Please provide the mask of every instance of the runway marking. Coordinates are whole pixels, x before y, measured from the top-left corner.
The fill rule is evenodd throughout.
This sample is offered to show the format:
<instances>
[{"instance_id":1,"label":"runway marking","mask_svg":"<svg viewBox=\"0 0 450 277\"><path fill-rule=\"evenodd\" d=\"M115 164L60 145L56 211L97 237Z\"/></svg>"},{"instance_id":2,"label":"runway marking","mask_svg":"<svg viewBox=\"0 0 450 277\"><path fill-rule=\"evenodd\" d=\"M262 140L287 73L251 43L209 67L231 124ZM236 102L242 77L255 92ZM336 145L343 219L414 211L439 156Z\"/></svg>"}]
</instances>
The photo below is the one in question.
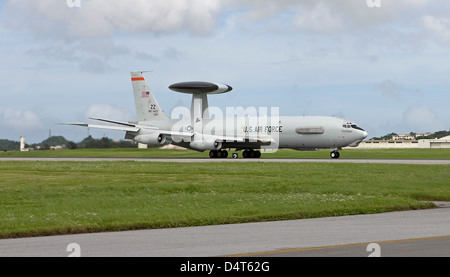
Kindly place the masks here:
<instances>
[{"instance_id":1,"label":"runway marking","mask_svg":"<svg viewBox=\"0 0 450 277\"><path fill-rule=\"evenodd\" d=\"M283 249L279 250L267 251L255 252L221 256L222 257L239 257L256 256L261 255L278 254L295 252L299 252L315 250L331 249L338 248L350 247L359 246L365 246L370 243L387 244L391 243L408 242L427 240L434 239L441 239L450 238L450 234L445 236L428 237L422 238L401 239L399 240L377 241L373 241L362 243L347 244L339 245L325 246L317 247L295 248Z\"/></svg>"}]
</instances>

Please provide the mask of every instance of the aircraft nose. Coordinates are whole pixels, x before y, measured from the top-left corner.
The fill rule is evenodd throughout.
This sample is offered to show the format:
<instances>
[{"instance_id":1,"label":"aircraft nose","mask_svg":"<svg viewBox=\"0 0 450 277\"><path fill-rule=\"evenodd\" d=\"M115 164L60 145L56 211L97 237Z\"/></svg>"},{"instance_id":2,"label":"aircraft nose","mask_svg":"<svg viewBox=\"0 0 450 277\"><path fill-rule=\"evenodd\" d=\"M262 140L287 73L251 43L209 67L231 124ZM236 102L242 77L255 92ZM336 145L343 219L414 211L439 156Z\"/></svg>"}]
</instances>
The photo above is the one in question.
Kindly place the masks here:
<instances>
[{"instance_id":1,"label":"aircraft nose","mask_svg":"<svg viewBox=\"0 0 450 277\"><path fill-rule=\"evenodd\" d=\"M365 131L363 131L362 136L363 134L363 139L367 137L368 135L369 134Z\"/></svg>"}]
</instances>

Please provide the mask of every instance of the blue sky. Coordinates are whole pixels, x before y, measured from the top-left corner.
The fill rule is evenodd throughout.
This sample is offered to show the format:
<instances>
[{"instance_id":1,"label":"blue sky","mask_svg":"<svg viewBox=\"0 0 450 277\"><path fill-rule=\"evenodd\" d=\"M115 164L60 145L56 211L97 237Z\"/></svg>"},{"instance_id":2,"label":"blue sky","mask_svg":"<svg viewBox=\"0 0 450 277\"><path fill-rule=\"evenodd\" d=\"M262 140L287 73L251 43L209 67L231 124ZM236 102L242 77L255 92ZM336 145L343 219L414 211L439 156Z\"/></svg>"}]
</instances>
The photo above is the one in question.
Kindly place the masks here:
<instances>
[{"instance_id":1,"label":"blue sky","mask_svg":"<svg viewBox=\"0 0 450 277\"><path fill-rule=\"evenodd\" d=\"M282 115L324 115L345 117L356 122L368 131L369 138L393 132L402 133L446 130L450 129L450 113L448 107L450 96L450 2L437 0L380 0L381 7L369 8L366 0L293 1L245 0L186 0L122 1L80 0L81 6L71 8L63 0L0 0L0 138L17 140L23 135L28 143L40 142L50 134L65 136L68 140L79 141L87 136L87 130L81 127L57 125L61 122L87 122L89 115L126 121L136 119L129 72L133 70L153 70L145 75L162 108L168 113L177 105L190 105L190 96L169 91L168 86L173 83L192 80L212 81L230 84L234 89L226 94L214 95L209 98L210 105L224 109L231 106L252 107L278 107ZM123 132L89 130L94 137L124 138Z\"/></svg>"}]
</instances>

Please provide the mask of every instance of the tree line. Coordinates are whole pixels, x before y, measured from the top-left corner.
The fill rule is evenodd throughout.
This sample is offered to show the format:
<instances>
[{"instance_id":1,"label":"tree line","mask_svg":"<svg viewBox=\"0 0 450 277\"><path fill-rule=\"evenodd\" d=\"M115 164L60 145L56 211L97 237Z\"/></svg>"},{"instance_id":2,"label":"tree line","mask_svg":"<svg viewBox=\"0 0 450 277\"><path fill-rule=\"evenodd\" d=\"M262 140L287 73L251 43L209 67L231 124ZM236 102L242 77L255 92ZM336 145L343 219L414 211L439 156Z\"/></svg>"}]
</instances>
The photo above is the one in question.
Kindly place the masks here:
<instances>
[{"instance_id":1,"label":"tree line","mask_svg":"<svg viewBox=\"0 0 450 277\"><path fill-rule=\"evenodd\" d=\"M25 148L36 150L48 150L52 147L59 146L62 148L67 149L92 148L137 148L137 144L133 141L113 140L109 138L105 137L98 139L93 138L92 136L88 136L80 142L77 143L66 139L62 136L52 136L43 141L39 143L31 144L25 144ZM0 139L0 151L16 151L20 150L20 142L4 139Z\"/></svg>"},{"instance_id":2,"label":"tree line","mask_svg":"<svg viewBox=\"0 0 450 277\"><path fill-rule=\"evenodd\" d=\"M425 139L438 139L450 135L450 131L442 130L443 131L438 131L429 135L425 136L417 136L417 133L411 132L409 134L415 137L416 140ZM396 133L390 133L380 137L374 137L370 139L372 140L391 140L393 136L399 135Z\"/></svg>"}]
</instances>

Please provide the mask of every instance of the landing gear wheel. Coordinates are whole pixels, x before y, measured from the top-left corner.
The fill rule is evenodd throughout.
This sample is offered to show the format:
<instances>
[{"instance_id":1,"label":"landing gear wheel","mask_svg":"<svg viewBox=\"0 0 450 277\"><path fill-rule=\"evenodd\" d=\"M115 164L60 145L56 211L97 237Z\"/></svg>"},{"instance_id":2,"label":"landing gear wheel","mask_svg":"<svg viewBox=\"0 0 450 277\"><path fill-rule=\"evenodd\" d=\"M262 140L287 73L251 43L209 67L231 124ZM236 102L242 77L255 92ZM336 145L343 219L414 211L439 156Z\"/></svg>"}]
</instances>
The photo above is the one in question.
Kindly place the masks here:
<instances>
[{"instance_id":1,"label":"landing gear wheel","mask_svg":"<svg viewBox=\"0 0 450 277\"><path fill-rule=\"evenodd\" d=\"M209 153L209 157L212 158L227 158L228 156L228 151L224 150L211 150Z\"/></svg>"},{"instance_id":2,"label":"landing gear wheel","mask_svg":"<svg viewBox=\"0 0 450 277\"><path fill-rule=\"evenodd\" d=\"M340 157L340 155L338 151L333 151L330 153L330 157L334 159L336 159Z\"/></svg>"},{"instance_id":3,"label":"landing gear wheel","mask_svg":"<svg viewBox=\"0 0 450 277\"><path fill-rule=\"evenodd\" d=\"M228 156L228 151L224 150L220 151L221 153L221 157L223 158L227 158Z\"/></svg>"},{"instance_id":4,"label":"landing gear wheel","mask_svg":"<svg viewBox=\"0 0 450 277\"><path fill-rule=\"evenodd\" d=\"M244 150L243 153L243 158L260 158L261 154L261 152L260 151L248 150Z\"/></svg>"}]
</instances>

